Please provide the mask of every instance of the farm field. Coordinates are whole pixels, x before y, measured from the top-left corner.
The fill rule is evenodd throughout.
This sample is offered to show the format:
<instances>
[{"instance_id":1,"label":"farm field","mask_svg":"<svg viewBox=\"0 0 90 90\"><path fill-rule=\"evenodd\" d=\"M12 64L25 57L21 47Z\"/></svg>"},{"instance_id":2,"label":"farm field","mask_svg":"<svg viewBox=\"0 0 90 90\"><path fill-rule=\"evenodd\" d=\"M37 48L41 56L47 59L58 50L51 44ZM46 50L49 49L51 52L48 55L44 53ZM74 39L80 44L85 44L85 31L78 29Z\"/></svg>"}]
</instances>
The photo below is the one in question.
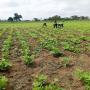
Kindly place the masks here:
<instances>
[{"instance_id":1,"label":"farm field","mask_svg":"<svg viewBox=\"0 0 90 90\"><path fill-rule=\"evenodd\" d=\"M90 90L90 21L65 21L64 24L64 28L59 28L57 29L53 28L53 22L47 22L47 27L42 27L43 22L11 22L13 23L7 22L0 22L0 90L4 90L2 89L9 90Z\"/></svg>"}]
</instances>

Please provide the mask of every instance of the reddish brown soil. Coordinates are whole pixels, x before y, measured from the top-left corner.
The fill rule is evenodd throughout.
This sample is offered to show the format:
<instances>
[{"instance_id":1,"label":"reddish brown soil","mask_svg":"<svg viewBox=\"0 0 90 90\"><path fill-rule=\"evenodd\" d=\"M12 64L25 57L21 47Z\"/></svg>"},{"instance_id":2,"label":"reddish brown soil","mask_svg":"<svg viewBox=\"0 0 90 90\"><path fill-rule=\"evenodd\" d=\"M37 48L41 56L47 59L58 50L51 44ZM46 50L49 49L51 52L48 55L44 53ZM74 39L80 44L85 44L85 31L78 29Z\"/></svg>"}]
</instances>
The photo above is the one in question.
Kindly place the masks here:
<instances>
[{"instance_id":1,"label":"reddish brown soil","mask_svg":"<svg viewBox=\"0 0 90 90\"><path fill-rule=\"evenodd\" d=\"M62 57L56 58L52 55L48 51L44 49L40 52L39 56L35 59L35 61L33 65L29 67L24 64L22 57L22 53L20 51L21 46L20 45L18 40L14 37L13 44L10 51L10 61L12 64L12 68L7 72L3 72L5 73L0 72L0 74L4 74L5 75L9 78L9 82L8 86L6 90L32 90L32 85L34 77L39 74L42 73L48 76L48 81L53 83L54 79L58 79L58 81L56 82L58 86L60 86L66 89L67 90L86 90L83 88L85 88L79 79L75 78L74 74L73 74L76 69L79 68L84 69L82 70L90 71L90 55L85 54L77 55L70 52L65 52L64 51L65 55L69 56L72 60L70 63L70 66L66 67L63 67L62 63L61 65ZM36 44L35 40L31 39L30 41L32 47L33 45L33 49L31 50L34 50L34 46L36 46L37 42Z\"/></svg>"}]
</instances>

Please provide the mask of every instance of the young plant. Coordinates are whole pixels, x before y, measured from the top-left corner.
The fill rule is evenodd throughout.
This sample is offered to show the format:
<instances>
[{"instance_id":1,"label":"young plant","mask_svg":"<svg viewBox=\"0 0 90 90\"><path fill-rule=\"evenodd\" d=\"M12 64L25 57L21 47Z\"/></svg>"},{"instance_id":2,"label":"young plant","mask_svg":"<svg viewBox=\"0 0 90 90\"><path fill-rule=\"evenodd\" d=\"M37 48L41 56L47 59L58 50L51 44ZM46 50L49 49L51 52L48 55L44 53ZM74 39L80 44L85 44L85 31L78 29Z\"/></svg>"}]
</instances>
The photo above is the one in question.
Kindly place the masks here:
<instances>
[{"instance_id":1,"label":"young plant","mask_svg":"<svg viewBox=\"0 0 90 90\"><path fill-rule=\"evenodd\" d=\"M10 69L11 65L12 66L9 62L8 60L2 59L0 62L0 70L4 71L5 69L5 71Z\"/></svg>"},{"instance_id":2,"label":"young plant","mask_svg":"<svg viewBox=\"0 0 90 90\"><path fill-rule=\"evenodd\" d=\"M0 76L0 90L5 90L6 87L8 83L8 79L4 76Z\"/></svg>"},{"instance_id":3,"label":"young plant","mask_svg":"<svg viewBox=\"0 0 90 90\"><path fill-rule=\"evenodd\" d=\"M34 81L33 83L33 87L32 90L65 90L59 87L54 83L48 83L47 81L47 77L44 75L42 74L38 76L37 77Z\"/></svg>"},{"instance_id":4,"label":"young plant","mask_svg":"<svg viewBox=\"0 0 90 90\"><path fill-rule=\"evenodd\" d=\"M30 56L29 55L25 55L23 56L24 60L24 63L29 66L30 65L33 63L34 59L34 55Z\"/></svg>"},{"instance_id":5,"label":"young plant","mask_svg":"<svg viewBox=\"0 0 90 90\"><path fill-rule=\"evenodd\" d=\"M86 72L82 70L78 70L80 69L76 70L75 74L78 78L79 76L79 78L85 86L86 88L86 90L90 90L90 72Z\"/></svg>"},{"instance_id":6,"label":"young plant","mask_svg":"<svg viewBox=\"0 0 90 90\"><path fill-rule=\"evenodd\" d=\"M13 65L10 64L8 59L9 55L9 50L11 46L12 42L12 35L13 31L12 29L9 33L9 34L8 38L4 41L2 49L2 60L0 62L0 70L7 70Z\"/></svg>"},{"instance_id":7,"label":"young plant","mask_svg":"<svg viewBox=\"0 0 90 90\"><path fill-rule=\"evenodd\" d=\"M64 57L62 63L64 67L67 67L69 64L71 60L69 57Z\"/></svg>"},{"instance_id":8,"label":"young plant","mask_svg":"<svg viewBox=\"0 0 90 90\"><path fill-rule=\"evenodd\" d=\"M80 48L77 47L71 43L67 42L63 42L62 45L63 43L64 50L71 51L69 52L79 53L80 52Z\"/></svg>"},{"instance_id":9,"label":"young plant","mask_svg":"<svg viewBox=\"0 0 90 90\"><path fill-rule=\"evenodd\" d=\"M33 62L33 55L30 54L30 47L26 38L24 37L23 36L20 32L16 32L16 35L20 42L22 50L24 61L26 65L31 65Z\"/></svg>"},{"instance_id":10,"label":"young plant","mask_svg":"<svg viewBox=\"0 0 90 90\"><path fill-rule=\"evenodd\" d=\"M61 49L54 47L53 47L51 51L51 54L53 54L53 56L57 57L64 56L64 53L59 50Z\"/></svg>"},{"instance_id":11,"label":"young plant","mask_svg":"<svg viewBox=\"0 0 90 90\"><path fill-rule=\"evenodd\" d=\"M51 54L53 54L53 56L57 57L61 56L65 56L64 55L60 50L58 47L58 44L56 40L52 39L47 39L45 40L41 43L42 47L43 48L44 48L50 51Z\"/></svg>"},{"instance_id":12,"label":"young plant","mask_svg":"<svg viewBox=\"0 0 90 90\"><path fill-rule=\"evenodd\" d=\"M51 51L52 49L52 48L57 46L57 41L53 39L48 39L48 38L44 40L41 42L42 47Z\"/></svg>"}]
</instances>

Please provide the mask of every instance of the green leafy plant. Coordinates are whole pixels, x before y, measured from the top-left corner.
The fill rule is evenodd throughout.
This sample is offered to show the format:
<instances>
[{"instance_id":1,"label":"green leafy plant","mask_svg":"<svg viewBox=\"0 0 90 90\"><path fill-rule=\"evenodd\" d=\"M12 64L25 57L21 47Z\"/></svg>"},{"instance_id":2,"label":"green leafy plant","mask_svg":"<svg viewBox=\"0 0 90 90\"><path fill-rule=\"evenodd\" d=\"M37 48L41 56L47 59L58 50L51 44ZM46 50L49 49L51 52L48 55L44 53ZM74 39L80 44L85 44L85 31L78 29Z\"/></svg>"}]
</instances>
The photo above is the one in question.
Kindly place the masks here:
<instances>
[{"instance_id":1,"label":"green leafy plant","mask_svg":"<svg viewBox=\"0 0 90 90\"><path fill-rule=\"evenodd\" d=\"M87 41L87 37L86 36L82 36L81 35L80 40Z\"/></svg>"},{"instance_id":2,"label":"green leafy plant","mask_svg":"<svg viewBox=\"0 0 90 90\"><path fill-rule=\"evenodd\" d=\"M85 86L86 88L86 90L90 90L90 72L86 72L82 70L79 69L75 71L75 74L78 78L79 76L79 78Z\"/></svg>"},{"instance_id":3,"label":"green leafy plant","mask_svg":"<svg viewBox=\"0 0 90 90\"><path fill-rule=\"evenodd\" d=\"M63 42L62 44L64 49L65 50L76 53L79 53L80 52L80 48L79 48L71 43L67 42Z\"/></svg>"},{"instance_id":4,"label":"green leafy plant","mask_svg":"<svg viewBox=\"0 0 90 90\"><path fill-rule=\"evenodd\" d=\"M69 64L71 60L69 57L64 57L62 63L64 67L67 67Z\"/></svg>"},{"instance_id":5,"label":"green leafy plant","mask_svg":"<svg viewBox=\"0 0 90 90\"><path fill-rule=\"evenodd\" d=\"M9 70L12 65L10 64L8 60L2 59L2 61L0 61L0 70Z\"/></svg>"},{"instance_id":6,"label":"green leafy plant","mask_svg":"<svg viewBox=\"0 0 90 90\"><path fill-rule=\"evenodd\" d=\"M33 63L34 59L33 55L30 54L30 47L26 38L24 37L23 36L19 31L15 33L17 34L16 35L19 40L21 44L22 51L25 64L27 65L31 65Z\"/></svg>"},{"instance_id":7,"label":"green leafy plant","mask_svg":"<svg viewBox=\"0 0 90 90\"><path fill-rule=\"evenodd\" d=\"M34 60L34 55L31 56L27 55L22 56L24 57L24 61L27 66L28 64L28 66L32 64Z\"/></svg>"},{"instance_id":8,"label":"green leafy plant","mask_svg":"<svg viewBox=\"0 0 90 90\"><path fill-rule=\"evenodd\" d=\"M41 43L42 47L51 51L53 47L56 47L57 45L57 41L53 39L46 39L42 42Z\"/></svg>"},{"instance_id":9,"label":"green leafy plant","mask_svg":"<svg viewBox=\"0 0 90 90\"><path fill-rule=\"evenodd\" d=\"M59 50L61 49L54 47L53 47L51 51L51 54L53 54L53 56L57 57L64 56L64 53Z\"/></svg>"},{"instance_id":10,"label":"green leafy plant","mask_svg":"<svg viewBox=\"0 0 90 90\"><path fill-rule=\"evenodd\" d=\"M43 48L44 48L50 51L50 53L54 55L55 57L64 56L64 55L60 50L58 47L58 42L56 40L52 39L45 39L41 44Z\"/></svg>"},{"instance_id":11,"label":"green leafy plant","mask_svg":"<svg viewBox=\"0 0 90 90\"><path fill-rule=\"evenodd\" d=\"M4 76L0 76L0 90L5 90L6 87L8 83L8 79Z\"/></svg>"},{"instance_id":12,"label":"green leafy plant","mask_svg":"<svg viewBox=\"0 0 90 90\"><path fill-rule=\"evenodd\" d=\"M12 29L9 33L8 38L4 41L2 49L2 60L0 62L0 70L6 70L11 69L9 68L13 65L10 64L8 59L9 55L9 50L11 46L12 42L12 35L13 31Z\"/></svg>"},{"instance_id":13,"label":"green leafy plant","mask_svg":"<svg viewBox=\"0 0 90 90\"><path fill-rule=\"evenodd\" d=\"M54 83L48 83L47 81L47 77L44 75L42 74L38 76L37 77L34 81L33 83L33 87L32 90L65 90L59 87Z\"/></svg>"}]
</instances>

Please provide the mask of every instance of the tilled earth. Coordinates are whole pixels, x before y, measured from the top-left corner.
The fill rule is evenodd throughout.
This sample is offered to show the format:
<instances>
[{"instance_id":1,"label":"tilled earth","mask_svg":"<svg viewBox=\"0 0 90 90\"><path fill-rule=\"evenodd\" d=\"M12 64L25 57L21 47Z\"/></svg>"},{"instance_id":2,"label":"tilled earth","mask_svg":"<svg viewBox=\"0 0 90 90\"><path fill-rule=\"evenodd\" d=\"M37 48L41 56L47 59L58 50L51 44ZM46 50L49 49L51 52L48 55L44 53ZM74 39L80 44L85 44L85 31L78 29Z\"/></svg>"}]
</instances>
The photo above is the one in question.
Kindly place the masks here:
<instances>
[{"instance_id":1,"label":"tilled earth","mask_svg":"<svg viewBox=\"0 0 90 90\"><path fill-rule=\"evenodd\" d=\"M59 86L66 89L67 90L84 90L85 87L84 87L82 83L79 79L75 78L74 73L74 71L78 68L82 69L86 71L90 71L90 54L84 53L77 55L67 51L67 52L64 53L68 55L70 55L68 56L72 59L69 66L65 67L63 67L62 63L61 65L62 57L56 58L52 55L48 51L44 49L40 52L38 57L36 58L34 63L33 65L29 67L24 64L21 51L20 52L21 47L19 41L14 37L12 46L10 50L10 56L9 54L10 61L12 64L12 68L7 72L0 72L0 74L2 74L8 77L9 78L9 82L8 86L6 90L32 90L32 86L33 80L35 76L40 74L41 73L42 73L48 76L48 81L53 83L54 79L58 79L59 80L55 83ZM2 43L2 41L4 38L3 36L2 39L0 41L0 47ZM32 40L31 38L30 43L32 42L33 43L33 38ZM35 45L35 41L34 40L34 45L32 44L32 46L36 46ZM0 55L1 57L1 53Z\"/></svg>"}]
</instances>

